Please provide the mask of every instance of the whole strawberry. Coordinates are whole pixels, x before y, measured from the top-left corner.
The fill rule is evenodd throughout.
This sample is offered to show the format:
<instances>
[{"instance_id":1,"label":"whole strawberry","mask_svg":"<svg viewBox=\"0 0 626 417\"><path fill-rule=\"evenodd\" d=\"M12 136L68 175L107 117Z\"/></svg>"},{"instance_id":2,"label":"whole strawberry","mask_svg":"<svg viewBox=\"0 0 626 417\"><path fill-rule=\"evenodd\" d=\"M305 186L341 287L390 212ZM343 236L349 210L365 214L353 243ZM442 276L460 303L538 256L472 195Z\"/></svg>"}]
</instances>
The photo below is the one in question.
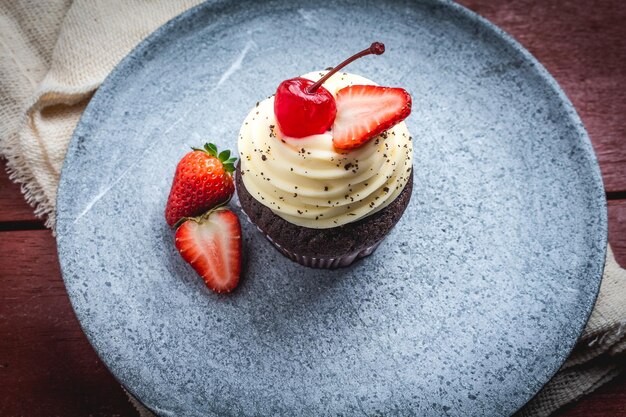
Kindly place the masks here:
<instances>
[{"instance_id":1,"label":"whole strawberry","mask_svg":"<svg viewBox=\"0 0 626 417\"><path fill-rule=\"evenodd\" d=\"M173 227L182 219L186 217L194 217L200 215L213 208L228 203L234 192L234 184L232 174L236 158L230 158L230 151L226 150L219 153L215 145L207 142L203 149L195 148L184 156L178 164L166 206L165 215L167 223Z\"/></svg>"}]
</instances>

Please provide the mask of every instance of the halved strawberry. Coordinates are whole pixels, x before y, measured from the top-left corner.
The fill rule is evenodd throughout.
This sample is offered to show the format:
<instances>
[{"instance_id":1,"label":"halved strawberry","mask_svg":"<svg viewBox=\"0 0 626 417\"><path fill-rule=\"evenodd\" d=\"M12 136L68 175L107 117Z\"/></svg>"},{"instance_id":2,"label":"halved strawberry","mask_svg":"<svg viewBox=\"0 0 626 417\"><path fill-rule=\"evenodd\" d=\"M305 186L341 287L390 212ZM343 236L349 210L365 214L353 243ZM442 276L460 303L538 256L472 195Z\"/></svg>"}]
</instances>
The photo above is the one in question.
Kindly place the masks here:
<instances>
[{"instance_id":1,"label":"halved strawberry","mask_svg":"<svg viewBox=\"0 0 626 417\"><path fill-rule=\"evenodd\" d=\"M219 293L232 291L237 285L239 281L241 266L241 228L238 218L235 213L227 209L219 208L200 217L187 219L177 229L175 237L175 245L184 260L188 262L203 279L208 287L214 291Z\"/></svg>"},{"instance_id":2,"label":"halved strawberry","mask_svg":"<svg viewBox=\"0 0 626 417\"><path fill-rule=\"evenodd\" d=\"M347 150L359 147L371 139L405 119L411 112L412 101L408 92L401 88L395 88L367 85L354 85L339 89L336 98L337 113L332 130L334 148Z\"/></svg>"}]
</instances>

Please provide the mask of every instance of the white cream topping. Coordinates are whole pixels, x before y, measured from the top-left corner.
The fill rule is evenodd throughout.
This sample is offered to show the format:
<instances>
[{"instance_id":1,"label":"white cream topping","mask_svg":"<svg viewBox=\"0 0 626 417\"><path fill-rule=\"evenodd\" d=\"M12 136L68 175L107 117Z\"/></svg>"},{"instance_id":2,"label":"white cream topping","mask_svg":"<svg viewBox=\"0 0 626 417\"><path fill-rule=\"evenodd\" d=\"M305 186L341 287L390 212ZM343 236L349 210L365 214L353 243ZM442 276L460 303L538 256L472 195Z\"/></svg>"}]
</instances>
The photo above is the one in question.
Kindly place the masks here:
<instances>
[{"instance_id":1,"label":"white cream topping","mask_svg":"<svg viewBox=\"0 0 626 417\"><path fill-rule=\"evenodd\" d=\"M247 116L240 131L238 145L243 183L250 194L259 202L290 223L311 228L330 228L356 221L374 213L390 204L404 188L410 176L412 167L412 139L405 123L400 123L358 148L350 151L343 151L334 149L331 132L300 138L292 138L282 135L277 125L274 113L274 96L259 103ZM322 85L335 96L338 90L350 85L377 85L364 77L340 72L333 76ZM326 72L308 73L302 77L316 81Z\"/></svg>"}]
</instances>

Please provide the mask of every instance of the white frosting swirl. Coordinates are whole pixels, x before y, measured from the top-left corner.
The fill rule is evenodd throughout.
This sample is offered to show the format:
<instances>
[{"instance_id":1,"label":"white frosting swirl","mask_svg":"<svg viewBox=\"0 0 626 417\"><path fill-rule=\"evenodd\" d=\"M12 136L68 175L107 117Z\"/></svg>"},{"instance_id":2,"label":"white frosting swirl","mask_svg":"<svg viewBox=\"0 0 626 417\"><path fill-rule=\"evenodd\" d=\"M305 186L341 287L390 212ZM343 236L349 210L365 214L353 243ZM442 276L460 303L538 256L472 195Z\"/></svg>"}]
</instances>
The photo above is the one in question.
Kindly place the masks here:
<instances>
[{"instance_id":1,"label":"white frosting swirl","mask_svg":"<svg viewBox=\"0 0 626 417\"><path fill-rule=\"evenodd\" d=\"M284 137L278 128L274 113L274 96L258 103L247 116L240 131L238 145L243 183L250 194L259 202L290 223L311 228L330 228L356 221L374 213L390 204L404 188L410 176L412 167L412 139L404 121L358 148L350 151L343 151L334 149L331 132L300 138ZM338 90L349 85L376 84L361 76L338 72L323 84L335 97ZM314 72L302 76L315 81L326 72Z\"/></svg>"}]
</instances>

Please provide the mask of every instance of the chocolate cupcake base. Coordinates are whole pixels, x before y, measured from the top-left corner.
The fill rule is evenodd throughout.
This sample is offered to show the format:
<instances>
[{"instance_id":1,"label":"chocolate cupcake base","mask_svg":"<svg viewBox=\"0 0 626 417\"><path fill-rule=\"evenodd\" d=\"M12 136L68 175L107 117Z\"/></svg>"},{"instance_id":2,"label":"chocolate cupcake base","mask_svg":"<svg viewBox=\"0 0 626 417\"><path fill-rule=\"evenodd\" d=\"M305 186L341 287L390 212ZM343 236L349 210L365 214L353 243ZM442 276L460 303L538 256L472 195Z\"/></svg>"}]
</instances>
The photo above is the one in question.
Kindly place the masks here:
<instances>
[{"instance_id":1,"label":"chocolate cupcake base","mask_svg":"<svg viewBox=\"0 0 626 417\"><path fill-rule=\"evenodd\" d=\"M236 169L235 181L240 204L249 221L256 226L277 249L283 254L294 261L308 267L329 269L348 266L358 259L370 255L398 221L409 203L412 191L413 179L412 173L404 189L393 202L383 209L373 214L355 222L332 228L324 229L317 229L300 226L288 222L257 201L248 191L242 181L240 167Z\"/></svg>"},{"instance_id":2,"label":"chocolate cupcake base","mask_svg":"<svg viewBox=\"0 0 626 417\"><path fill-rule=\"evenodd\" d=\"M341 257L316 257L296 254L287 250L275 242L274 242L272 238L266 234L257 226L253 223L244 211L244 214L248 222L256 226L257 228L278 251L293 261L307 267L325 269L334 269L351 265L355 261L361 258L368 256L373 253L383 239L372 246Z\"/></svg>"}]
</instances>

